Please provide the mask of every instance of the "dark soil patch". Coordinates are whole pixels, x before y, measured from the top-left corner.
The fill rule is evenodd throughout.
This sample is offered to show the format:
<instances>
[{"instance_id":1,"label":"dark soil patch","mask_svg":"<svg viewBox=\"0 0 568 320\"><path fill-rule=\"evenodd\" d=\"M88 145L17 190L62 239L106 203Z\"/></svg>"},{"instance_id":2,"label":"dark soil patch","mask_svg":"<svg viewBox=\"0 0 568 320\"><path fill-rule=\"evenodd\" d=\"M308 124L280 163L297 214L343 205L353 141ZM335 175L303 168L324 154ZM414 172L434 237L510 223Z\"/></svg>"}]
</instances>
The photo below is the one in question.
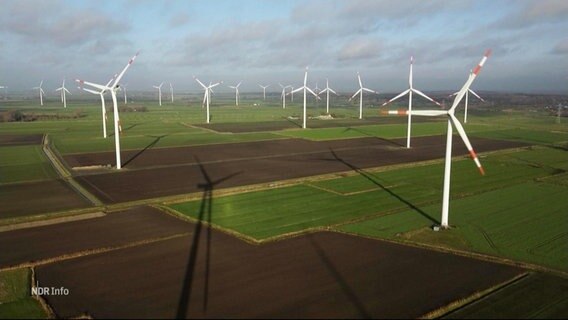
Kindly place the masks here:
<instances>
[{"instance_id":1,"label":"dark soil patch","mask_svg":"<svg viewBox=\"0 0 568 320\"><path fill-rule=\"evenodd\" d=\"M3 134L0 137L0 147L5 146L29 145L39 145L42 143L43 135L41 134L18 135Z\"/></svg>"},{"instance_id":2,"label":"dark soil patch","mask_svg":"<svg viewBox=\"0 0 568 320\"><path fill-rule=\"evenodd\" d=\"M215 231L202 233L200 237L189 236L36 267L36 276L42 286L68 288L69 296L45 296L46 300L54 309L58 317L67 318L86 313L95 318L416 318L428 312L507 280L522 272L520 269L448 254L335 233L318 233L259 246L247 244L230 236Z\"/></svg>"},{"instance_id":3,"label":"dark soil patch","mask_svg":"<svg viewBox=\"0 0 568 320\"><path fill-rule=\"evenodd\" d=\"M219 183L216 188L232 187L290 179L351 170L343 163L347 162L358 168L365 168L443 158L445 151L446 136L415 137L412 142L416 147L409 149L400 146L404 139L390 140L383 140L376 138L368 138L315 142L298 139L179 148L158 149L138 156L132 164L146 169L79 176L77 180L104 203L114 203L201 191L199 185L205 182L198 163L202 164L213 181L232 175L232 178ZM518 142L473 138L472 143L478 152L490 151L521 146L526 144ZM454 139L453 155L467 155L468 151L459 139ZM337 157L341 158L345 162L338 161Z\"/></svg>"},{"instance_id":4,"label":"dark soil patch","mask_svg":"<svg viewBox=\"0 0 568 320\"><path fill-rule=\"evenodd\" d=\"M17 217L66 210L70 209L85 208L90 206L90 202L85 199L73 190L66 182L60 179L37 182L12 184L4 185L0 185L0 219Z\"/></svg>"},{"instance_id":5,"label":"dark soil patch","mask_svg":"<svg viewBox=\"0 0 568 320\"><path fill-rule=\"evenodd\" d=\"M37 227L4 232L0 232L0 267L5 267L51 258L82 251L124 245L128 243L192 231L192 227L185 222L170 216L150 207L138 207L119 212L111 213L103 217L62 223L53 225Z\"/></svg>"}]
</instances>

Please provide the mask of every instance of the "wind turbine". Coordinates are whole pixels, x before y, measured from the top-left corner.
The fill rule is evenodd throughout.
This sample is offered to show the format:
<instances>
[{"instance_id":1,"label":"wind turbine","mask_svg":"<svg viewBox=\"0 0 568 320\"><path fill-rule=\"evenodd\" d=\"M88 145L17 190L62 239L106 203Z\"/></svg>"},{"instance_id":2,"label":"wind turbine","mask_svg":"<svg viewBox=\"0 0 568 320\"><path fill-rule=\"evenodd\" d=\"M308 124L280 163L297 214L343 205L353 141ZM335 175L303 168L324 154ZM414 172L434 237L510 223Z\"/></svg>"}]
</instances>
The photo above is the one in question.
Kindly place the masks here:
<instances>
[{"instance_id":1,"label":"wind turbine","mask_svg":"<svg viewBox=\"0 0 568 320\"><path fill-rule=\"evenodd\" d=\"M243 81L239 82L236 86L227 86L230 88L235 89L236 106L240 105L239 104L239 89L238 89L242 82Z\"/></svg>"},{"instance_id":2,"label":"wind turbine","mask_svg":"<svg viewBox=\"0 0 568 320\"><path fill-rule=\"evenodd\" d=\"M55 91L61 91L61 99L64 105L64 108L66 108L66 93L72 94L65 88L65 79L63 79L63 82L62 87L56 89Z\"/></svg>"},{"instance_id":3,"label":"wind turbine","mask_svg":"<svg viewBox=\"0 0 568 320\"><path fill-rule=\"evenodd\" d=\"M4 100L7 100L7 92L8 86L0 86L0 89L4 89Z\"/></svg>"},{"instance_id":4,"label":"wind turbine","mask_svg":"<svg viewBox=\"0 0 568 320\"><path fill-rule=\"evenodd\" d=\"M102 89L99 91L92 90L87 88L79 87L81 89L85 91L90 93L99 95L101 99L102 118L103 128L103 136L106 140L107 136L106 124L107 118L107 114L105 105L105 101L104 94L107 90L108 89ZM116 75L113 77L107 82L106 87L108 87L114 79ZM120 125L119 128L119 132L121 132L122 131Z\"/></svg>"},{"instance_id":5,"label":"wind turbine","mask_svg":"<svg viewBox=\"0 0 568 320\"><path fill-rule=\"evenodd\" d=\"M38 89L39 93L40 101L40 105L43 106L43 95L45 95L45 94L42 88L43 80L41 80L39 87L35 87L32 89Z\"/></svg>"},{"instance_id":6,"label":"wind turbine","mask_svg":"<svg viewBox=\"0 0 568 320\"><path fill-rule=\"evenodd\" d=\"M125 85L121 85L121 89L123 90L124 98L124 104L127 104L127 84L123 84Z\"/></svg>"},{"instance_id":7,"label":"wind turbine","mask_svg":"<svg viewBox=\"0 0 568 320\"><path fill-rule=\"evenodd\" d=\"M413 58L411 55L410 62L409 84L409 88L395 97L382 104L383 107L390 103L408 94L409 96L408 109L409 113L408 114L407 137L407 148L410 148L411 127L412 103L412 94L415 93L436 104L441 107L441 104L426 95L417 89L413 88Z\"/></svg>"},{"instance_id":8,"label":"wind turbine","mask_svg":"<svg viewBox=\"0 0 568 320\"><path fill-rule=\"evenodd\" d=\"M293 86L289 86L291 87L290 91L291 97L291 102L295 101L293 100L294 96L294 88Z\"/></svg>"},{"instance_id":9,"label":"wind turbine","mask_svg":"<svg viewBox=\"0 0 568 320\"><path fill-rule=\"evenodd\" d=\"M485 100L483 99L471 89L468 89L465 95L465 100L464 119L464 123L467 123L467 113L468 107L469 93L471 93L483 102L485 102ZM459 93L457 92L456 92L451 95L452 96L453 96ZM470 69L470 76L472 72Z\"/></svg>"},{"instance_id":10,"label":"wind turbine","mask_svg":"<svg viewBox=\"0 0 568 320\"><path fill-rule=\"evenodd\" d=\"M210 102L210 95L213 87L214 87L222 83L223 81L218 82L214 84L210 82L209 86L205 86L199 79L194 76L194 78L202 87L205 91L204 96L204 102L206 102L207 111L206 112L206 123L210 123L210 112L209 108Z\"/></svg>"},{"instance_id":11,"label":"wind turbine","mask_svg":"<svg viewBox=\"0 0 568 320\"><path fill-rule=\"evenodd\" d=\"M286 92L286 88L290 88L291 87L290 85L284 86L283 85L279 83L279 85L282 89L282 91L281 96L283 105L283 109L285 109L286 105L286 98L285 100Z\"/></svg>"},{"instance_id":12,"label":"wind turbine","mask_svg":"<svg viewBox=\"0 0 568 320\"><path fill-rule=\"evenodd\" d=\"M169 83L170 87L171 101L173 104L174 100L173 87L171 82Z\"/></svg>"},{"instance_id":13,"label":"wind turbine","mask_svg":"<svg viewBox=\"0 0 568 320\"><path fill-rule=\"evenodd\" d=\"M259 85L263 90L263 99L266 100L266 97L265 92L266 88L270 86L271 85L268 85L264 86L259 84Z\"/></svg>"},{"instance_id":14,"label":"wind turbine","mask_svg":"<svg viewBox=\"0 0 568 320\"><path fill-rule=\"evenodd\" d=\"M161 99L161 88L163 84L163 82L158 86L152 86L157 89L158 89L159 99L159 106L162 106Z\"/></svg>"},{"instance_id":15,"label":"wind turbine","mask_svg":"<svg viewBox=\"0 0 568 320\"><path fill-rule=\"evenodd\" d=\"M304 95L303 102L303 123L302 128L305 129L306 127L306 117L307 119L306 112L306 99L307 97L306 92L308 91L313 95L319 98L309 87L307 87L308 67L306 67L305 71L304 84L303 86L296 89L292 91L292 93L297 92L303 90Z\"/></svg>"},{"instance_id":16,"label":"wind turbine","mask_svg":"<svg viewBox=\"0 0 568 320\"><path fill-rule=\"evenodd\" d=\"M491 53L491 50L487 50L477 67L470 74L468 80L458 92L449 110L409 110L387 111L386 113L390 114L407 115L411 113L418 116L448 116L447 131L447 139L445 159L444 181L443 192L442 212L441 227L447 229L449 226L448 222L449 210L450 183L451 167L453 127L455 127L470 153L473 160L480 171L481 175L484 175L484 170L467 136L463 127L455 115L455 110L467 92Z\"/></svg>"},{"instance_id":17,"label":"wind turbine","mask_svg":"<svg viewBox=\"0 0 568 320\"><path fill-rule=\"evenodd\" d=\"M350 101L357 95L359 94L360 96L360 106L359 119L362 119L362 107L363 95L363 91L367 91L367 92L379 94L376 91L366 88L363 87L359 72L357 72L358 79L360 87L360 89L348 100Z\"/></svg>"},{"instance_id":18,"label":"wind turbine","mask_svg":"<svg viewBox=\"0 0 568 320\"><path fill-rule=\"evenodd\" d=\"M329 98L330 92L336 95L338 95L334 90L329 87L329 82L327 78L326 80L326 88L318 93L318 95L323 93L327 93L327 104L326 113L329 114L329 104L330 96Z\"/></svg>"},{"instance_id":19,"label":"wind turbine","mask_svg":"<svg viewBox=\"0 0 568 320\"><path fill-rule=\"evenodd\" d=\"M101 85L89 82L82 80L75 80L82 85L85 84L95 88L101 90L101 94L108 90L111 94L113 102L114 120L115 151L116 155L116 163L117 169L121 169L120 144L120 139L119 126L120 128L118 109L116 95L116 91L120 88L118 84L125 73L130 66L138 56L139 52L137 52L130 60L118 76L114 77L114 81L112 80L106 85ZM112 82L111 86L108 85Z\"/></svg>"}]
</instances>

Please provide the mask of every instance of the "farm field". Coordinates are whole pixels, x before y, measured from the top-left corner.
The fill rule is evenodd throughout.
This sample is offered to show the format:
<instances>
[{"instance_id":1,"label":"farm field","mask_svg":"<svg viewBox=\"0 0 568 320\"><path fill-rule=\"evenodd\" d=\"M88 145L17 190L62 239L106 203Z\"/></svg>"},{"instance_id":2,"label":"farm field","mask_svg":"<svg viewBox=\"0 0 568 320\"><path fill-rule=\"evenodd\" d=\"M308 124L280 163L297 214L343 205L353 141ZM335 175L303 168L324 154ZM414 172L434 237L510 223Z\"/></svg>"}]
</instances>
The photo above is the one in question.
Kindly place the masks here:
<instances>
[{"instance_id":1,"label":"farm field","mask_svg":"<svg viewBox=\"0 0 568 320\"><path fill-rule=\"evenodd\" d=\"M12 317L47 317L48 313L35 297L29 297L30 271L42 284L68 287L73 295L41 297L58 317L92 316L221 317L231 314L246 317L336 317L365 318L441 316L456 318L490 314L495 305L516 316L565 315L563 295L547 304L544 297L560 290L568 277L566 237L568 207L560 200L568 196L568 126L541 115L472 112L465 128L487 173L481 177L459 138L454 139L449 231L433 232L430 227L439 224L446 122L417 120L413 125L412 149L405 149L406 118L379 116L380 108L367 108L361 121L355 106L340 100L333 120L309 119L307 130L298 129L300 104L290 104L284 111L279 104L246 99L238 109L226 101L212 107L213 123L206 126L199 105L191 99L161 107L146 101L134 103L146 112L121 112L123 169L119 172L112 168L115 164L112 118L109 114L109 139L102 138L100 105L83 100L64 111L52 103L43 108L28 108L25 103L0 104L0 111L16 107L46 118L25 123L0 123L0 252L0 277L18 269L20 273L16 287L25 287L27 295L10 294L9 303L0 304L0 314ZM540 314L518 308L500 292L521 296L528 290L543 291L543 299L531 301ZM62 164L54 165L41 144L44 134L49 138L48 148ZM432 272L445 268L448 274L433 283ZM312 117L323 114L322 103L309 111ZM428 290L429 294L407 290L418 285ZM322 296L332 297L333 304L316 299ZM126 284L120 291L114 285L118 280ZM416 273L416 262L427 267ZM317 275L308 280L305 273ZM383 292L396 292L387 298Z\"/></svg>"}]
</instances>

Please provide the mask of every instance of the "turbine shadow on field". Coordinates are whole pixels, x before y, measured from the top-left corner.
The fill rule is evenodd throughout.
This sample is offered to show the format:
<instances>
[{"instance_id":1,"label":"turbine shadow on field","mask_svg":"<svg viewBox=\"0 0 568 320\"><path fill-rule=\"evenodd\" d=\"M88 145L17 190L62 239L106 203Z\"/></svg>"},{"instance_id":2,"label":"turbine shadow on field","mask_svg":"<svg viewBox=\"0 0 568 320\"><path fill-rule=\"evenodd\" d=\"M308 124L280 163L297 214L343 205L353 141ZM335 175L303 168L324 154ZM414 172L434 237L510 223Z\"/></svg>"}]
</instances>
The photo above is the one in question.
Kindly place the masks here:
<instances>
[{"instance_id":1,"label":"turbine shadow on field","mask_svg":"<svg viewBox=\"0 0 568 320\"><path fill-rule=\"evenodd\" d=\"M196 156L195 160L205 180L204 184L199 182L198 186L203 189L203 193L197 220L194 231L187 263L185 276L182 285L182 290L180 296L176 318L180 319L189 318L187 314L190 306L192 290L193 287L200 240L204 221L207 225L206 237L205 260L205 269L203 295L203 311L207 311L208 299L208 295L210 272L210 264L211 254L210 250L212 235L211 229L213 196L213 190L215 186L241 173L241 172L234 173L217 180L213 181L210 177L197 157Z\"/></svg>"},{"instance_id":2,"label":"turbine shadow on field","mask_svg":"<svg viewBox=\"0 0 568 320\"><path fill-rule=\"evenodd\" d=\"M345 280L345 279L337 269L326 253L324 249L314 240L311 234L309 234L305 237L307 237L314 249L316 253L322 262L332 275L340 286L344 293L358 311L361 318L367 319L371 319L372 317L367 311L362 303L357 296L354 291Z\"/></svg>"},{"instance_id":3,"label":"turbine shadow on field","mask_svg":"<svg viewBox=\"0 0 568 320\"><path fill-rule=\"evenodd\" d=\"M149 137L154 137L155 139L143 149L139 151L129 159L123 164L123 167L125 167L131 162L138 157L147 150L151 148L157 144L161 139L169 135L167 133L166 135L158 136L157 137L151 136Z\"/></svg>"},{"instance_id":4,"label":"turbine shadow on field","mask_svg":"<svg viewBox=\"0 0 568 320\"><path fill-rule=\"evenodd\" d=\"M302 126L301 124L294 121L288 117L285 117L286 120L291 123L296 127L301 128Z\"/></svg>"},{"instance_id":5,"label":"turbine shadow on field","mask_svg":"<svg viewBox=\"0 0 568 320\"><path fill-rule=\"evenodd\" d=\"M374 138L378 140L386 142L390 144L392 144L398 147L404 147L404 145L400 143L398 143L392 140L379 137L363 131L357 128L349 127L348 127L342 132L344 133L350 130L352 130L366 136Z\"/></svg>"},{"instance_id":6,"label":"turbine shadow on field","mask_svg":"<svg viewBox=\"0 0 568 320\"><path fill-rule=\"evenodd\" d=\"M406 205L413 210L417 212L425 218L429 220L436 225L441 223L435 219L419 208L407 200L395 193L375 179L373 176L367 173L361 169L339 157L331 148L330 151L335 159L348 167L380 188L385 191L398 200Z\"/></svg>"}]
</instances>

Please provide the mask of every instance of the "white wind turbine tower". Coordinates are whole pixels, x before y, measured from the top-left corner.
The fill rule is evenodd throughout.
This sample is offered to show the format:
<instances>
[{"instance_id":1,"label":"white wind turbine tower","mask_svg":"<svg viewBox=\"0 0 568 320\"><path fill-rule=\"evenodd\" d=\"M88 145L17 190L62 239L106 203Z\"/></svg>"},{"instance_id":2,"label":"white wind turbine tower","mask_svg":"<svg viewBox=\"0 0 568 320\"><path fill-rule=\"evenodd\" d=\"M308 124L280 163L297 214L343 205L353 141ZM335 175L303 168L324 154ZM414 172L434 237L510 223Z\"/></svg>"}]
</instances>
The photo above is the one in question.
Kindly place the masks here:
<instances>
[{"instance_id":1,"label":"white wind turbine tower","mask_svg":"<svg viewBox=\"0 0 568 320\"><path fill-rule=\"evenodd\" d=\"M357 95L359 94L360 96L360 106L359 119L362 119L362 111L363 91L367 91L367 92L379 94L376 91L366 88L363 87L359 72L357 72L358 79L360 87L360 89L348 100L350 101Z\"/></svg>"},{"instance_id":2,"label":"white wind turbine tower","mask_svg":"<svg viewBox=\"0 0 568 320\"><path fill-rule=\"evenodd\" d=\"M128 63L117 77L114 78L114 81L111 80L112 84L110 87L109 84L105 85L105 86L81 80L75 80L82 85L85 84L100 90L103 92L108 90L111 94L113 102L114 120L115 151L116 155L116 163L117 169L121 169L120 144L120 137L119 126L120 128L118 109L116 95L116 91L120 88L118 84L121 79L124 75L127 70L137 57L139 53L138 51L129 61Z\"/></svg>"},{"instance_id":3,"label":"white wind turbine tower","mask_svg":"<svg viewBox=\"0 0 568 320\"><path fill-rule=\"evenodd\" d=\"M336 95L338 95L334 90L329 87L329 82L327 78L326 80L326 88L320 92L319 91L318 95L323 93L327 93L327 104L326 113L329 114L329 110L330 92Z\"/></svg>"},{"instance_id":4,"label":"white wind turbine tower","mask_svg":"<svg viewBox=\"0 0 568 320\"><path fill-rule=\"evenodd\" d=\"M286 93L286 88L291 88L291 86L290 85L284 86L283 85L279 83L279 85L282 89L282 91L281 96L283 105L283 109L285 109L286 105L286 97L285 99Z\"/></svg>"},{"instance_id":5,"label":"white wind turbine tower","mask_svg":"<svg viewBox=\"0 0 568 320\"><path fill-rule=\"evenodd\" d=\"M235 89L235 92L236 106L240 105L239 104L239 89L238 89L242 82L243 81L239 82L236 86L227 86L230 88Z\"/></svg>"},{"instance_id":6,"label":"white wind turbine tower","mask_svg":"<svg viewBox=\"0 0 568 320\"><path fill-rule=\"evenodd\" d=\"M412 98L413 92L436 104L441 107L441 104L426 95L413 87L413 58L411 55L410 62L409 84L409 88L395 97L382 104L382 106L386 106L388 104L408 94L409 96L408 109L409 113L408 114L407 137L407 148L410 148L411 127L412 103Z\"/></svg>"},{"instance_id":7,"label":"white wind turbine tower","mask_svg":"<svg viewBox=\"0 0 568 320\"><path fill-rule=\"evenodd\" d=\"M263 90L263 100L266 100L266 94L265 96L266 88L270 86L271 85L268 85L264 86L259 84L259 88L260 86Z\"/></svg>"},{"instance_id":8,"label":"white wind turbine tower","mask_svg":"<svg viewBox=\"0 0 568 320\"><path fill-rule=\"evenodd\" d=\"M157 89L158 89L159 101L159 106L162 106L161 99L162 95L161 94L161 88L163 84L163 82L158 86L152 86Z\"/></svg>"},{"instance_id":9,"label":"white wind turbine tower","mask_svg":"<svg viewBox=\"0 0 568 320\"><path fill-rule=\"evenodd\" d=\"M4 89L4 100L7 100L7 92L8 86L0 86L0 89Z\"/></svg>"},{"instance_id":10,"label":"white wind turbine tower","mask_svg":"<svg viewBox=\"0 0 568 320\"><path fill-rule=\"evenodd\" d=\"M66 107L66 93L72 94L65 88L65 79L63 79L63 82L62 87L56 89L55 91L62 91L60 92L61 96L61 101L63 102L64 106L65 109Z\"/></svg>"},{"instance_id":11,"label":"white wind turbine tower","mask_svg":"<svg viewBox=\"0 0 568 320\"><path fill-rule=\"evenodd\" d=\"M170 87L171 100L172 104L174 101L173 86L171 82L169 83Z\"/></svg>"},{"instance_id":12,"label":"white wind turbine tower","mask_svg":"<svg viewBox=\"0 0 568 320\"><path fill-rule=\"evenodd\" d=\"M485 100L483 99L471 89L468 89L465 95L465 100L464 119L464 123L467 123L468 101L469 99L469 93L471 93L483 102L485 102ZM451 95L452 96L459 94L456 92ZM470 69L470 76L472 72Z\"/></svg>"},{"instance_id":13,"label":"white wind turbine tower","mask_svg":"<svg viewBox=\"0 0 568 320\"><path fill-rule=\"evenodd\" d=\"M291 102L295 101L293 100L294 96L294 87L292 86L290 86L291 90L290 88L291 100Z\"/></svg>"},{"instance_id":14,"label":"white wind turbine tower","mask_svg":"<svg viewBox=\"0 0 568 320\"><path fill-rule=\"evenodd\" d=\"M306 102L307 94L306 96L307 91L308 91L317 98L320 98L308 87L307 87L308 67L306 67L305 71L304 84L303 86L296 89L292 91L292 93L297 92L303 90L304 95L303 102L303 123L302 128L305 129L306 127L306 117L307 119L306 110Z\"/></svg>"},{"instance_id":15,"label":"white wind turbine tower","mask_svg":"<svg viewBox=\"0 0 568 320\"><path fill-rule=\"evenodd\" d=\"M481 61L469 76L468 80L458 92L449 110L409 110L387 111L388 114L406 115L410 113L419 116L448 116L447 131L447 138L445 160L444 180L443 193L442 211L441 228L448 228L450 185L451 168L453 127L455 127L463 141L469 151L472 158L482 175L484 175L484 170L467 136L463 127L455 115L455 109L459 104L485 63L492 50L487 50Z\"/></svg>"},{"instance_id":16,"label":"white wind turbine tower","mask_svg":"<svg viewBox=\"0 0 568 320\"><path fill-rule=\"evenodd\" d=\"M125 85L121 85L120 87L123 91L124 97L124 104L127 104L127 84L123 84Z\"/></svg>"},{"instance_id":17,"label":"white wind turbine tower","mask_svg":"<svg viewBox=\"0 0 568 320\"><path fill-rule=\"evenodd\" d=\"M212 83L210 82L209 86L205 86L199 79L194 76L194 78L202 87L205 91L204 96L204 101L206 101L206 123L210 123L210 112L209 108L210 102L210 94L212 90L212 88L222 83L223 81L218 82L214 84L210 84Z\"/></svg>"},{"instance_id":18,"label":"white wind turbine tower","mask_svg":"<svg viewBox=\"0 0 568 320\"><path fill-rule=\"evenodd\" d=\"M41 80L39 87L35 87L32 89L38 89L40 100L40 105L43 106L43 95L45 95L45 94L42 88L43 80Z\"/></svg>"},{"instance_id":19,"label":"white wind turbine tower","mask_svg":"<svg viewBox=\"0 0 568 320\"><path fill-rule=\"evenodd\" d=\"M107 136L107 131L106 127L107 115L105 103L104 93L108 90L106 89L102 89L99 91L97 91L81 87L78 87L81 89L87 92L94 94L99 95L101 100L102 117L103 129L103 136L106 140ZM105 87L108 87L114 79L115 79L116 75L108 81ZM119 132L121 132L122 131L120 125L119 128Z\"/></svg>"}]
</instances>

